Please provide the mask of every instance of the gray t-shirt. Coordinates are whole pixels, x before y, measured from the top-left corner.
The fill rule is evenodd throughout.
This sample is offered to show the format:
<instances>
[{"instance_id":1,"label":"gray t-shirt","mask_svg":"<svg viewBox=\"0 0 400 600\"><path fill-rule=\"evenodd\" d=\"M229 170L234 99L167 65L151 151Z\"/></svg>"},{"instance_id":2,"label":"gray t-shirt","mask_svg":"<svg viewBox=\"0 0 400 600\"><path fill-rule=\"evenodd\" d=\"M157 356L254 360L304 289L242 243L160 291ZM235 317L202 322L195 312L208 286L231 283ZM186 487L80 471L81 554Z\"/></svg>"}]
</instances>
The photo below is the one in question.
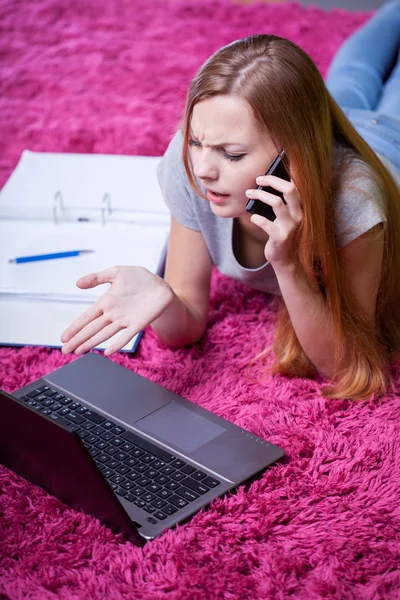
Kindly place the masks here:
<instances>
[{"instance_id":1,"label":"gray t-shirt","mask_svg":"<svg viewBox=\"0 0 400 600\"><path fill-rule=\"evenodd\" d=\"M158 167L157 173L160 186L166 203L172 216L185 227L202 233L211 256L212 262L220 272L244 283L255 289L280 295L279 287L273 268L268 262L257 268L245 268L237 261L233 249L233 218L224 218L214 215L208 202L196 194L189 184L182 160L182 135L179 130L171 141L165 154ZM344 192L347 181L341 181L337 198L336 219L335 223L338 249L343 247L378 223L387 221L382 208L380 192L368 166L358 160L353 160L345 171L345 179L350 178L352 187ZM386 160L382 160L396 178L395 170ZM397 180L400 185L400 174L397 172Z\"/></svg>"}]
</instances>

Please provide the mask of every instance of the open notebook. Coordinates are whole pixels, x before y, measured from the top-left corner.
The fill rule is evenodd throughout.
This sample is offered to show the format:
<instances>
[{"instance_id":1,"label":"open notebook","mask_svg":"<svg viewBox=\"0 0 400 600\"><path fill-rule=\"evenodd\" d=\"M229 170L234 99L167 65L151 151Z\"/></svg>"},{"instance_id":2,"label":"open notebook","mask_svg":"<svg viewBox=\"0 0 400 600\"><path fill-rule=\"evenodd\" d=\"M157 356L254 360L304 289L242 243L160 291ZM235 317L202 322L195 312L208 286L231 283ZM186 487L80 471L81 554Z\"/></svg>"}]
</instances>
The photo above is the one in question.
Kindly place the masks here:
<instances>
[{"instance_id":1,"label":"open notebook","mask_svg":"<svg viewBox=\"0 0 400 600\"><path fill-rule=\"evenodd\" d=\"M61 347L60 336L66 327L107 289L108 284L89 290L80 290L74 283L82 275L117 265L134 265L143 266L154 272L162 273L170 218L157 183L156 168L161 158L102 155L41 153L25 151L15 169L0 194L0 343L10 345L44 345L54 347ZM67 258L10 265L9 260L17 257L85 249L94 251L89 254ZM125 350L134 350L138 338L125 346ZM106 348L111 339L97 348Z\"/></svg>"}]
</instances>

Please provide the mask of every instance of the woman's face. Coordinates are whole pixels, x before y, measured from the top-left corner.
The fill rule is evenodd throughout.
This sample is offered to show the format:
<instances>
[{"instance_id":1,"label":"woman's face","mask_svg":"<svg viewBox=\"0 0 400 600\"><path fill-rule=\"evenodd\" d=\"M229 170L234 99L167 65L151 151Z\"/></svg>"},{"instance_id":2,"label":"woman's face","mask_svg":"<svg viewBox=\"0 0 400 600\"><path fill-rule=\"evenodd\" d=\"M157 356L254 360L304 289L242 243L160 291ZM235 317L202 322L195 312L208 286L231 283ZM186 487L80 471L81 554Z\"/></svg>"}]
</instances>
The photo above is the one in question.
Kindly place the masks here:
<instances>
[{"instance_id":1,"label":"woman's face","mask_svg":"<svg viewBox=\"0 0 400 600\"><path fill-rule=\"evenodd\" d=\"M204 187L212 210L217 215L223 217L240 217L246 214L245 207L248 200L244 190L257 187L255 178L264 174L281 149L277 149L266 131L262 132L257 126L255 119L247 102L239 98L231 96L217 96L197 103L193 109L189 142L191 149L194 173Z\"/></svg>"}]
</instances>

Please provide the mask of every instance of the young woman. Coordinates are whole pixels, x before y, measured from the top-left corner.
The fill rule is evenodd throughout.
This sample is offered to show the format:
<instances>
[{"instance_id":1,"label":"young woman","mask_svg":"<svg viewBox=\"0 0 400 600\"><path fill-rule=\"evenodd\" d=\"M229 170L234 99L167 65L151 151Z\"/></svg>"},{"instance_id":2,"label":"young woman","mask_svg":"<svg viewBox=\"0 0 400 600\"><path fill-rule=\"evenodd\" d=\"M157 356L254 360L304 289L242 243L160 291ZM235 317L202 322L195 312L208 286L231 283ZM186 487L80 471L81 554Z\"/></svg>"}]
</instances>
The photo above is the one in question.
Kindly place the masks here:
<instances>
[{"instance_id":1,"label":"young woman","mask_svg":"<svg viewBox=\"0 0 400 600\"><path fill-rule=\"evenodd\" d=\"M326 87L314 62L294 43L268 34L238 40L216 52L200 69L190 85L182 127L173 138L159 168L159 181L172 216L165 280L139 267L115 267L83 277L77 284L83 289L110 282L109 290L62 334L63 352L83 353L121 331L106 355L121 349L140 330L150 324L161 340L175 347L195 344L205 332L208 311L211 269L213 264L223 273L279 297L282 305L274 342L276 361L272 372L309 377L316 370L331 381L324 389L325 396L360 399L384 393L390 381L390 363L400 351L400 60L395 64L400 42L400 1L387 3L368 24L353 35L340 50L331 67ZM248 199L257 199L272 207L277 218L273 221L245 212ZM290 181L263 175L281 150ZM278 196L256 188L262 184L283 193L284 203Z\"/></svg>"}]
</instances>

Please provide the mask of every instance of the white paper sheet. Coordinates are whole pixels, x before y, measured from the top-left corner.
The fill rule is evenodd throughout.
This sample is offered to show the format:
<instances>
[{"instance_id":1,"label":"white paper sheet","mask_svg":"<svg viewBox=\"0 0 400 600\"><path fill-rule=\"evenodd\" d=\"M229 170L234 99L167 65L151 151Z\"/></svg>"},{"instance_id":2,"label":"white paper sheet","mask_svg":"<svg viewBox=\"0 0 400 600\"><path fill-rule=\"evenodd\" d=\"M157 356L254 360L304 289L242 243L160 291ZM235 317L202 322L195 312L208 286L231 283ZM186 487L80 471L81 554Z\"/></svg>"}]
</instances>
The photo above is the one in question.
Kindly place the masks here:
<instances>
[{"instance_id":1,"label":"white paper sheet","mask_svg":"<svg viewBox=\"0 0 400 600\"><path fill-rule=\"evenodd\" d=\"M62 346L60 338L63 331L91 304L81 303L75 303L57 302L32 298L28 300L22 299L9 298L0 295L0 345L24 346L28 345L58 348ZM136 336L121 350L126 351L133 351L136 346L138 336ZM102 350L108 347L118 336L118 334L96 347L97 350Z\"/></svg>"},{"instance_id":2,"label":"white paper sheet","mask_svg":"<svg viewBox=\"0 0 400 600\"><path fill-rule=\"evenodd\" d=\"M32 294L43 297L71 300L94 301L104 293L107 284L88 290L82 290L76 287L76 282L81 276L117 265L140 265L155 273L170 230L165 226L142 226L120 223L107 224L104 228L98 223L82 223L78 225L71 222L54 225L50 222L13 221L3 220L0 224L0 294ZM17 264L10 264L8 260L23 256L75 250L90 249L93 253L74 257Z\"/></svg>"},{"instance_id":3,"label":"white paper sheet","mask_svg":"<svg viewBox=\"0 0 400 600\"><path fill-rule=\"evenodd\" d=\"M170 217L157 182L156 169L160 159L156 157L136 157L104 155L41 153L26 151L0 194L0 344L61 346L60 336L66 327L107 289L107 284L88 290L76 288L76 280L86 274L118 265L139 265L156 273L165 248L169 230ZM89 254L74 257L18 264L7 262L18 257L68 251L72 250L94 250ZM132 348L132 341L124 349ZM110 341L100 347L106 348Z\"/></svg>"}]
</instances>

